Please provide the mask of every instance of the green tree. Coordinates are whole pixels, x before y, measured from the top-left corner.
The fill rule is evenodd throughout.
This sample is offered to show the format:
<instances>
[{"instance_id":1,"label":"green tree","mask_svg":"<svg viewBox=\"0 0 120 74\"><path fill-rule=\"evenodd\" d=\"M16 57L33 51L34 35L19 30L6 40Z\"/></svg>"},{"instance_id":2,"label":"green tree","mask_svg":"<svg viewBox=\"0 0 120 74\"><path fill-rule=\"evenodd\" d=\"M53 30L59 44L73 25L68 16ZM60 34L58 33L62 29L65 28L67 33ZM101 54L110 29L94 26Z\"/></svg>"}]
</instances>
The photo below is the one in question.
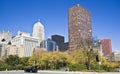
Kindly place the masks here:
<instances>
[{"instance_id":1,"label":"green tree","mask_svg":"<svg viewBox=\"0 0 120 74\"><path fill-rule=\"evenodd\" d=\"M16 55L10 55L5 59L5 63L11 66L15 66L19 64L21 62L19 57Z\"/></svg>"},{"instance_id":2,"label":"green tree","mask_svg":"<svg viewBox=\"0 0 120 74\"><path fill-rule=\"evenodd\" d=\"M23 69L29 66L29 62L28 62L30 57L21 57L20 60L21 61L19 65L21 68L22 69Z\"/></svg>"},{"instance_id":3,"label":"green tree","mask_svg":"<svg viewBox=\"0 0 120 74\"><path fill-rule=\"evenodd\" d=\"M10 55L6 58L4 59L6 60L4 60L7 65L11 67L11 69L17 69L15 70L19 69L20 66L21 68L20 63L21 63L20 58L16 55Z\"/></svg>"},{"instance_id":4,"label":"green tree","mask_svg":"<svg viewBox=\"0 0 120 74\"><path fill-rule=\"evenodd\" d=\"M22 57L21 59L20 57L21 64L24 66L28 66L29 65L28 61L30 57Z\"/></svg>"}]
</instances>

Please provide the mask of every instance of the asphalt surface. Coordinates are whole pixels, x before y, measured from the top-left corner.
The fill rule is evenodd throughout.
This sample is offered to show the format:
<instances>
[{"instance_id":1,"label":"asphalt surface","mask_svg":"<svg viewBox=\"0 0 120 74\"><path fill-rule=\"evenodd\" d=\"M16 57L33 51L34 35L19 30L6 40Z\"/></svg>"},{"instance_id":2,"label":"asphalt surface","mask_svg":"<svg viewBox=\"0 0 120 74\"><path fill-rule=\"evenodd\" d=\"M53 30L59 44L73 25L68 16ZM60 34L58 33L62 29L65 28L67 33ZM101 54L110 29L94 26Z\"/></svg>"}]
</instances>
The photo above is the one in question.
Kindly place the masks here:
<instances>
[{"instance_id":1,"label":"asphalt surface","mask_svg":"<svg viewBox=\"0 0 120 74\"><path fill-rule=\"evenodd\" d=\"M120 74L120 72L99 72L101 73L97 72L72 72L58 71L38 71L38 73L26 73L23 71L0 71L0 74Z\"/></svg>"}]
</instances>

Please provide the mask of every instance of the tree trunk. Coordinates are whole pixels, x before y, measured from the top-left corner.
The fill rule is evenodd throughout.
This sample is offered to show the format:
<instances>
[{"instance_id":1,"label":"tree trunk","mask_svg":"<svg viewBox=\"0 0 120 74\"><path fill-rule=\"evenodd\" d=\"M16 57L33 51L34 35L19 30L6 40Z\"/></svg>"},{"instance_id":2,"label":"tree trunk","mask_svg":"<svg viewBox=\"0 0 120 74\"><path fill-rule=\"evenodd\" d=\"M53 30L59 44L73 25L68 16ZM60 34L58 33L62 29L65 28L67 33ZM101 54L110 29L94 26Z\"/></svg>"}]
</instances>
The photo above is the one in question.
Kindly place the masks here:
<instances>
[{"instance_id":1,"label":"tree trunk","mask_svg":"<svg viewBox=\"0 0 120 74\"><path fill-rule=\"evenodd\" d=\"M88 56L87 68L89 71L90 69L90 56Z\"/></svg>"}]
</instances>

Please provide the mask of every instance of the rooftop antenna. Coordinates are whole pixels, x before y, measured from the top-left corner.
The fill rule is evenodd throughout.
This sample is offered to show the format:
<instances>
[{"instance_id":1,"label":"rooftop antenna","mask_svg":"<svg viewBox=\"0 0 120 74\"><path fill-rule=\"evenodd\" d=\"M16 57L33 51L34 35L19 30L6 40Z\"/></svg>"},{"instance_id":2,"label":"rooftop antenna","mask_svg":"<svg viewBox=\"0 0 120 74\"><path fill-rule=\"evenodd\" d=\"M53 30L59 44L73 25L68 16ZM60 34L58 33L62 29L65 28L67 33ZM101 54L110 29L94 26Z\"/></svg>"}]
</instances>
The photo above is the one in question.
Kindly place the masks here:
<instances>
[{"instance_id":1,"label":"rooftop antenna","mask_svg":"<svg viewBox=\"0 0 120 74\"><path fill-rule=\"evenodd\" d=\"M40 19L38 19L38 22L40 22Z\"/></svg>"}]
</instances>

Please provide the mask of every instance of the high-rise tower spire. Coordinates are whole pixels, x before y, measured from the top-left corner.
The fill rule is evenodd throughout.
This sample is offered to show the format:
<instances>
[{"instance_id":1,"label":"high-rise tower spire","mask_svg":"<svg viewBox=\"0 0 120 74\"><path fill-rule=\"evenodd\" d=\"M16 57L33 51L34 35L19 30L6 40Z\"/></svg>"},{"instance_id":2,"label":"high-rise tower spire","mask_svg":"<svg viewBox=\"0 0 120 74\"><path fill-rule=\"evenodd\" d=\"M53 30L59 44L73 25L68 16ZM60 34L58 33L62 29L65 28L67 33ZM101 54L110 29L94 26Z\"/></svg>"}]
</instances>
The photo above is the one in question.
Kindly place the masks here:
<instances>
[{"instance_id":1,"label":"high-rise tower spire","mask_svg":"<svg viewBox=\"0 0 120 74\"><path fill-rule=\"evenodd\" d=\"M40 19L37 20L39 21L35 23L33 28L33 32L32 36L35 38L40 40L40 41L44 40L44 27L40 21Z\"/></svg>"}]
</instances>

